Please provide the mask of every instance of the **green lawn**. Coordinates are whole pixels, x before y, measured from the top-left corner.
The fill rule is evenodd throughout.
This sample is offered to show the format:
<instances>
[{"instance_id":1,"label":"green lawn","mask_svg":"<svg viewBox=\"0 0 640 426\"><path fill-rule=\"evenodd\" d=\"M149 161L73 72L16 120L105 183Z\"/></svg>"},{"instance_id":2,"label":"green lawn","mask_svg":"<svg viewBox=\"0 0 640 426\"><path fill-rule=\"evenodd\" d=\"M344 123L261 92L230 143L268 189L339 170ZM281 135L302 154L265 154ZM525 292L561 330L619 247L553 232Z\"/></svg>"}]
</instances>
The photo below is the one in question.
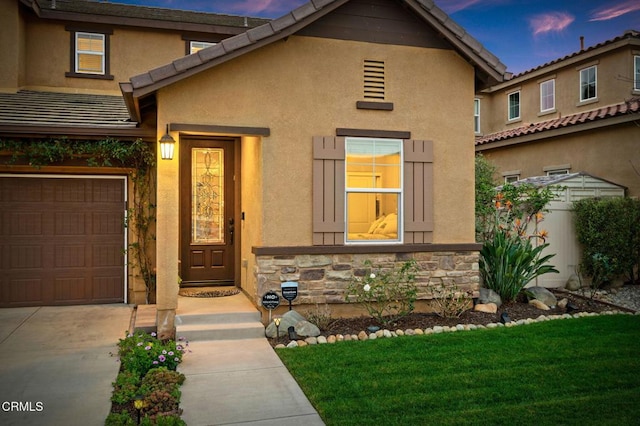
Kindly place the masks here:
<instances>
[{"instance_id":1,"label":"green lawn","mask_svg":"<svg viewBox=\"0 0 640 426\"><path fill-rule=\"evenodd\" d=\"M430 425L453 424L504 425L640 425L640 316L614 315L552 321L517 327L422 336L412 336L278 350L278 354L300 385L327 425Z\"/></svg>"}]
</instances>

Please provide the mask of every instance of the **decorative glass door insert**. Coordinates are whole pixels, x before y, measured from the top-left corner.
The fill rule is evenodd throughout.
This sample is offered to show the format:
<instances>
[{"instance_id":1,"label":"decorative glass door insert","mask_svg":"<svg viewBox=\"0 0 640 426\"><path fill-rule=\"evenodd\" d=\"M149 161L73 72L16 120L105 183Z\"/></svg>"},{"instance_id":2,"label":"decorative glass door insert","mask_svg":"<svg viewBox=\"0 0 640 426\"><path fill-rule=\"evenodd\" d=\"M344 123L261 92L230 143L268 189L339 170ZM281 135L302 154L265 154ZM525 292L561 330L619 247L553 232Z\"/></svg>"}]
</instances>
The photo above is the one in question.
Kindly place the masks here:
<instances>
[{"instance_id":1,"label":"decorative glass door insert","mask_svg":"<svg viewBox=\"0 0 640 426\"><path fill-rule=\"evenodd\" d=\"M224 206L225 202L224 185L224 148L192 148L192 228L192 244L225 244L225 229Z\"/></svg>"}]
</instances>

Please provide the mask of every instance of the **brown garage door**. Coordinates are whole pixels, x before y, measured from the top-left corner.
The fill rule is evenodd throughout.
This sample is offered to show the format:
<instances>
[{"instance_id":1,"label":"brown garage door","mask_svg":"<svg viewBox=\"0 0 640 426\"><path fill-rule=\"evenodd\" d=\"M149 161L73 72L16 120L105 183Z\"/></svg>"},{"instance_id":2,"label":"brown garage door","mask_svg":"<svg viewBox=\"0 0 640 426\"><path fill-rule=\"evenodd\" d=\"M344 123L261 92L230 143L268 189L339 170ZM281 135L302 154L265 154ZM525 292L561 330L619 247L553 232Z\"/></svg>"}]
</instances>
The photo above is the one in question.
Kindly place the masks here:
<instances>
[{"instance_id":1,"label":"brown garage door","mask_svg":"<svg viewBox=\"0 0 640 426\"><path fill-rule=\"evenodd\" d=\"M125 179L13 177L0 177L0 307L110 303L124 302L124 237Z\"/></svg>"}]
</instances>

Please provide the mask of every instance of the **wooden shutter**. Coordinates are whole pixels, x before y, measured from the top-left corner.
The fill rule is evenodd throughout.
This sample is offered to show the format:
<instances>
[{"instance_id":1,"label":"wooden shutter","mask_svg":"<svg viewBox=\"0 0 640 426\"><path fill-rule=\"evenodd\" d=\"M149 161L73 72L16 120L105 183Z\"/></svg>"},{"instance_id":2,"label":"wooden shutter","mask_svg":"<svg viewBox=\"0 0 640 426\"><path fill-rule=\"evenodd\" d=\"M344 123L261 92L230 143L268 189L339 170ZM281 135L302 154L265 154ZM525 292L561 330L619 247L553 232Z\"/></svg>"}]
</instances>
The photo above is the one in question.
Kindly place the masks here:
<instances>
[{"instance_id":1,"label":"wooden shutter","mask_svg":"<svg viewBox=\"0 0 640 426\"><path fill-rule=\"evenodd\" d=\"M313 137L313 245L344 245L345 218L345 137Z\"/></svg>"},{"instance_id":2,"label":"wooden shutter","mask_svg":"<svg viewBox=\"0 0 640 426\"><path fill-rule=\"evenodd\" d=\"M404 244L412 244L431 243L433 230L433 142L428 140L404 140Z\"/></svg>"}]
</instances>

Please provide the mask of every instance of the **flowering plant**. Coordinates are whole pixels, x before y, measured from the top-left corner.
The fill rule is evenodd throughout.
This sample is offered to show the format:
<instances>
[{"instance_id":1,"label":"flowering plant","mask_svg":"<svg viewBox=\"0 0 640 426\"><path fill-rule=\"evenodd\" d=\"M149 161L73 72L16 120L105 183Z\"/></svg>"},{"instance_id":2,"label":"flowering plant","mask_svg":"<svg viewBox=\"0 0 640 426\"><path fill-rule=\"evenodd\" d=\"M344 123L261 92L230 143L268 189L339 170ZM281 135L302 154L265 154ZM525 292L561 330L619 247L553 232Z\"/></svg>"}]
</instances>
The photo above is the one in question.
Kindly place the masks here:
<instances>
[{"instance_id":1,"label":"flowering plant","mask_svg":"<svg viewBox=\"0 0 640 426\"><path fill-rule=\"evenodd\" d=\"M188 343L180 339L177 342L172 340L164 341L158 339L156 333L150 333L138 332L134 334L129 334L123 339L119 340L119 349L118 353L123 369L134 372L141 377L145 375L150 369L160 367L165 367L170 370L176 370L177 365L182 361L183 354L187 351Z\"/></svg>"},{"instance_id":2,"label":"flowering plant","mask_svg":"<svg viewBox=\"0 0 640 426\"><path fill-rule=\"evenodd\" d=\"M418 269L417 263L413 260L407 261L398 268L388 269L378 269L374 273L371 260L365 261L366 272L363 277L354 279L348 286L345 297L346 302L354 302L362 304L370 315L380 323L386 325L394 322L412 312L417 295L417 289L415 283L415 279Z\"/></svg>"}]
</instances>

